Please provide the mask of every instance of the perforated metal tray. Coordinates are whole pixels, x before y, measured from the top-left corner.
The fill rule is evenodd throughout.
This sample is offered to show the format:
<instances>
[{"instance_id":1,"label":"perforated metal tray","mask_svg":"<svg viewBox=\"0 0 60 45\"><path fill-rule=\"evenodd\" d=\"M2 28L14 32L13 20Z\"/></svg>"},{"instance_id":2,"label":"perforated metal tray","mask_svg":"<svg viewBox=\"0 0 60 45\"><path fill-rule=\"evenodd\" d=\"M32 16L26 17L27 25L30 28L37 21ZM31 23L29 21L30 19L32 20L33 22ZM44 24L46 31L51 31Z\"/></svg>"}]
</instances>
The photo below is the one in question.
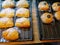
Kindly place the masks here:
<instances>
[{"instance_id":1,"label":"perforated metal tray","mask_svg":"<svg viewBox=\"0 0 60 45\"><path fill-rule=\"evenodd\" d=\"M30 28L26 29L22 29L18 28L20 32L19 39L14 41L9 41L2 38L2 32L6 29L0 29L0 42L13 42L26 41L32 41L33 39L33 30L32 25L33 27L32 22L32 0L27 0L29 4L30 5L28 9L30 10L30 18L29 16L30 24L31 24ZM5 0L0 0L0 12L3 8L2 7L2 2ZM15 22L18 17L14 16L13 19L15 25ZM12 8L16 11L17 8L16 7ZM15 5L17 1L18 1L20 0L13 0L15 1ZM16 26L12 27L15 28L15 27ZM8 29L8 28L7 27L7 29Z\"/></svg>"},{"instance_id":2,"label":"perforated metal tray","mask_svg":"<svg viewBox=\"0 0 60 45\"><path fill-rule=\"evenodd\" d=\"M60 40L60 21L57 21L55 18L54 21L50 24L46 24L42 23L41 19L40 18L41 15L46 12L52 13L54 16L55 11L52 10L52 7L51 7L54 2L60 2L60 0L36 0L36 4L37 12L38 23L39 27L40 39L41 40ZM47 1L50 7L51 8L47 11L39 11L38 6L39 2L41 2L42 1Z\"/></svg>"}]
</instances>

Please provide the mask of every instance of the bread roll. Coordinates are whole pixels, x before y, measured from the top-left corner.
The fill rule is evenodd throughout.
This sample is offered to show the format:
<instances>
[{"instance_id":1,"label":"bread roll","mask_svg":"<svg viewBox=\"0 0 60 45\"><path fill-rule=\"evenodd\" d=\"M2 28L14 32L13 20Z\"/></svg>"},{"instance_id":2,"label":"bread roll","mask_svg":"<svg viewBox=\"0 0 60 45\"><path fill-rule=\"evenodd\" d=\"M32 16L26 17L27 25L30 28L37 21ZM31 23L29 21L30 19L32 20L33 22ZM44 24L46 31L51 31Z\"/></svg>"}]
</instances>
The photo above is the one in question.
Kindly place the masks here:
<instances>
[{"instance_id":1,"label":"bread roll","mask_svg":"<svg viewBox=\"0 0 60 45\"><path fill-rule=\"evenodd\" d=\"M47 2L45 1L41 1L38 6L39 10L44 11L48 10L49 8L49 6Z\"/></svg>"},{"instance_id":2,"label":"bread roll","mask_svg":"<svg viewBox=\"0 0 60 45\"><path fill-rule=\"evenodd\" d=\"M2 32L2 37L7 40L15 40L19 38L19 34L17 30L13 28L10 28Z\"/></svg>"},{"instance_id":3,"label":"bread roll","mask_svg":"<svg viewBox=\"0 0 60 45\"><path fill-rule=\"evenodd\" d=\"M18 18L16 21L15 26L22 28L29 28L30 27L30 23L29 19L25 18Z\"/></svg>"},{"instance_id":4,"label":"bread roll","mask_svg":"<svg viewBox=\"0 0 60 45\"><path fill-rule=\"evenodd\" d=\"M0 13L0 17L6 17L10 18L14 17L15 10L10 8L5 8L7 9L2 9Z\"/></svg>"},{"instance_id":5,"label":"bread roll","mask_svg":"<svg viewBox=\"0 0 60 45\"><path fill-rule=\"evenodd\" d=\"M29 10L24 8L21 8L16 11L16 16L19 17L25 17L27 18L31 15L30 14Z\"/></svg>"},{"instance_id":6,"label":"bread roll","mask_svg":"<svg viewBox=\"0 0 60 45\"><path fill-rule=\"evenodd\" d=\"M2 3L2 7L5 8L13 8L15 6L14 1L3 1Z\"/></svg>"},{"instance_id":7,"label":"bread roll","mask_svg":"<svg viewBox=\"0 0 60 45\"><path fill-rule=\"evenodd\" d=\"M57 20L60 20L60 11L59 11L54 14L54 15Z\"/></svg>"},{"instance_id":8,"label":"bread roll","mask_svg":"<svg viewBox=\"0 0 60 45\"><path fill-rule=\"evenodd\" d=\"M52 22L53 20L53 15L49 13L45 13L41 15L41 18L42 22L48 24Z\"/></svg>"},{"instance_id":9,"label":"bread roll","mask_svg":"<svg viewBox=\"0 0 60 45\"><path fill-rule=\"evenodd\" d=\"M22 8L28 8L29 7L29 3L25 0L21 0L17 2L16 7L20 8L24 7Z\"/></svg>"},{"instance_id":10,"label":"bread roll","mask_svg":"<svg viewBox=\"0 0 60 45\"><path fill-rule=\"evenodd\" d=\"M60 2L56 2L52 4L52 9L55 11L60 11Z\"/></svg>"},{"instance_id":11,"label":"bread roll","mask_svg":"<svg viewBox=\"0 0 60 45\"><path fill-rule=\"evenodd\" d=\"M0 28L4 28L13 27L14 25L13 20L9 18L5 18L7 17L3 18L0 18Z\"/></svg>"}]
</instances>

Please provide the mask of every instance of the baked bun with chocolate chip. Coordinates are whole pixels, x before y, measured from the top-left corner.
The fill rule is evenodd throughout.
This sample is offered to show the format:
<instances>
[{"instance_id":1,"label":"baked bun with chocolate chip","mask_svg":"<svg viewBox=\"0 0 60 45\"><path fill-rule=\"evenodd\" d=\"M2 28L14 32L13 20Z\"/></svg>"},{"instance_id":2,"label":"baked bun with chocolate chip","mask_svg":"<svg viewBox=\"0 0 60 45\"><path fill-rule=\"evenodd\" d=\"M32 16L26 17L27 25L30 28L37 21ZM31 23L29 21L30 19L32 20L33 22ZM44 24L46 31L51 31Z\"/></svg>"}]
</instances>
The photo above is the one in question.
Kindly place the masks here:
<instances>
[{"instance_id":1,"label":"baked bun with chocolate chip","mask_svg":"<svg viewBox=\"0 0 60 45\"><path fill-rule=\"evenodd\" d=\"M57 20L60 20L60 11L59 11L54 14L54 15Z\"/></svg>"},{"instance_id":2,"label":"baked bun with chocolate chip","mask_svg":"<svg viewBox=\"0 0 60 45\"><path fill-rule=\"evenodd\" d=\"M47 2L45 1L41 1L43 2L40 2L38 6L39 10L44 11L48 10L49 8L49 6Z\"/></svg>"},{"instance_id":3,"label":"baked bun with chocolate chip","mask_svg":"<svg viewBox=\"0 0 60 45\"><path fill-rule=\"evenodd\" d=\"M60 11L60 2L56 2L52 4L52 9L55 11Z\"/></svg>"},{"instance_id":4,"label":"baked bun with chocolate chip","mask_svg":"<svg viewBox=\"0 0 60 45\"><path fill-rule=\"evenodd\" d=\"M41 19L43 23L47 23L48 24L52 22L53 20L53 15L50 13L45 13L41 15Z\"/></svg>"}]
</instances>

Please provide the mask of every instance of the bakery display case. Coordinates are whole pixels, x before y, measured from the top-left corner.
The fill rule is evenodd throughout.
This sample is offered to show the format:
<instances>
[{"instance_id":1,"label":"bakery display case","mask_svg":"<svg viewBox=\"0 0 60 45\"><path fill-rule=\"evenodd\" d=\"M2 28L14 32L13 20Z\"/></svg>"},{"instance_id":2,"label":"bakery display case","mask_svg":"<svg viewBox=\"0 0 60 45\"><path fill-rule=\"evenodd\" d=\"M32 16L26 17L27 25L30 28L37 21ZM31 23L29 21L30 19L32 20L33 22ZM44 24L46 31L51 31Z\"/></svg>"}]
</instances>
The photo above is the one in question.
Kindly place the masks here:
<instances>
[{"instance_id":1,"label":"bakery display case","mask_svg":"<svg viewBox=\"0 0 60 45\"><path fill-rule=\"evenodd\" d=\"M0 25L2 24L5 24L5 25L2 25L3 28L1 28L1 26L0 26L0 44L34 44L34 43L48 43L48 42L60 42L60 36L59 35L60 35L60 20L59 20L59 15L60 15L59 11L60 11L60 3L59 3L60 1L57 0L51 1L51 0L0 0L0 19L2 19L2 18L8 18L13 20L13 26L9 27L9 25L11 25L11 24L9 24L7 25L8 27L4 28L5 25L6 25L6 21L7 19L6 20L2 20L2 21L0 20L2 23L0 23ZM58 2L58 3L54 4L55 2ZM52 8L56 8L56 10ZM55 6L51 5L54 4ZM3 4L3 2L6 4ZM57 11L58 13L56 14ZM6 1L5 3L4 1ZM2 17L2 15L4 16ZM11 17L13 15L13 17ZM47 14L44 14L47 13ZM7 9L9 9L7 10ZM2 11L2 10L4 10ZM58 10L56 11L56 10ZM13 28L11 29L11 28ZM16 31L16 30L18 30ZM17 35L19 35L17 36ZM6 2L7 2L7 3ZM13 5L13 6L12 5ZM55 7L56 6L56 7ZM6 9L6 10L5 9ZM13 9L13 10L12 9ZM17 15L18 15L18 16ZM9 20L8 20L9 21ZM9 22L10 23L10 22ZM14 30L15 29L15 30ZM15 31L15 32L14 31ZM15 36L16 36L16 37ZM18 38L17 37L18 37ZM16 39L17 38L17 39Z\"/></svg>"}]
</instances>

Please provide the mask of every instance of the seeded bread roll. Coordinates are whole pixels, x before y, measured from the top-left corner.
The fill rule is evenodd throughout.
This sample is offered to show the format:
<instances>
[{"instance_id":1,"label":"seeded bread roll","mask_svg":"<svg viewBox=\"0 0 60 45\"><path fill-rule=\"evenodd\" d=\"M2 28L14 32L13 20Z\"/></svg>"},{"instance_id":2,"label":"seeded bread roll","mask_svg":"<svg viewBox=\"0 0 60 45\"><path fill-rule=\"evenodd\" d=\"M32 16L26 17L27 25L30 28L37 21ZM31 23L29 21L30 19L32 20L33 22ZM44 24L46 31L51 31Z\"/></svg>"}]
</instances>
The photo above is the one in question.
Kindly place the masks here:
<instances>
[{"instance_id":1,"label":"seeded bread roll","mask_svg":"<svg viewBox=\"0 0 60 45\"><path fill-rule=\"evenodd\" d=\"M56 2L52 4L52 9L55 11L60 11L60 2Z\"/></svg>"},{"instance_id":2,"label":"seeded bread roll","mask_svg":"<svg viewBox=\"0 0 60 45\"><path fill-rule=\"evenodd\" d=\"M7 40L15 40L19 38L19 34L17 30L13 28L10 28L2 32L2 37Z\"/></svg>"},{"instance_id":3,"label":"seeded bread roll","mask_svg":"<svg viewBox=\"0 0 60 45\"><path fill-rule=\"evenodd\" d=\"M39 10L44 11L48 10L49 8L49 6L47 2L45 1L41 1L38 6Z\"/></svg>"},{"instance_id":4,"label":"seeded bread roll","mask_svg":"<svg viewBox=\"0 0 60 45\"><path fill-rule=\"evenodd\" d=\"M41 19L43 23L47 23L48 24L52 22L53 20L53 15L49 13L45 13L41 15Z\"/></svg>"}]
</instances>

